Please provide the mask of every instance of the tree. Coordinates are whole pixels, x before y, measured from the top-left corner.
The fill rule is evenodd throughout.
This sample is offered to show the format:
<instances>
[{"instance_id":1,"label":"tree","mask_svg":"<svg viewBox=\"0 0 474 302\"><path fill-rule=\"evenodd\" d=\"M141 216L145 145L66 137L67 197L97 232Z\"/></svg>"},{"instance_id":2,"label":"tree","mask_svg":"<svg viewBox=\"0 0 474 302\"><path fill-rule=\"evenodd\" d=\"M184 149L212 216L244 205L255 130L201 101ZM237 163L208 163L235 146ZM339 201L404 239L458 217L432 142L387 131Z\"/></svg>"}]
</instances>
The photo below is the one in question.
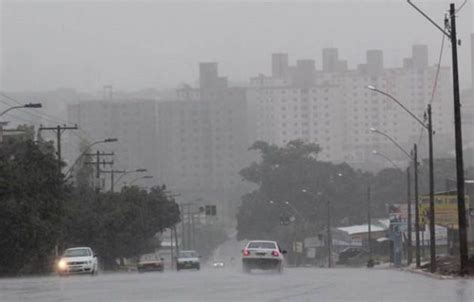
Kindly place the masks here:
<instances>
[{"instance_id":1,"label":"tree","mask_svg":"<svg viewBox=\"0 0 474 302\"><path fill-rule=\"evenodd\" d=\"M36 143L29 139L22 136L17 139L12 138L5 141L0 149L0 203L2 211L0 211L0 271L5 274L30 273L37 273L49 271L55 245L60 237L65 193L64 187L58 172L57 163L51 145L43 143Z\"/></svg>"},{"instance_id":2,"label":"tree","mask_svg":"<svg viewBox=\"0 0 474 302\"><path fill-rule=\"evenodd\" d=\"M179 212L178 207L174 200L168 197L165 187L154 187L148 192L137 187L123 187L121 192L111 193L111 192L96 194L91 187L75 188L69 205L67 209L67 219L65 224L67 232L66 246L81 245L89 245L97 251L106 267L112 269L116 267L116 259L136 257L143 253L148 252L156 247L155 235L165 229L170 227L179 221Z\"/></svg>"},{"instance_id":3,"label":"tree","mask_svg":"<svg viewBox=\"0 0 474 302\"><path fill-rule=\"evenodd\" d=\"M287 240L291 237L285 229L280 226L280 216L294 216L296 225L303 226L303 232L308 236L315 236L318 231L326 228L328 203L331 211L331 226L362 223L366 223L367 215L367 189L370 184L372 191L372 217L386 217L385 205L389 203L406 202L406 176L402 171L394 169L386 169L376 175L351 168L348 164L335 164L318 160L320 149L318 145L297 140L293 141L282 147L259 141L253 144L250 149L258 151L261 157L259 162L254 162L240 171L243 179L257 185L257 189L244 195L237 216L238 239L267 238L275 238L279 240Z\"/></svg>"}]
</instances>

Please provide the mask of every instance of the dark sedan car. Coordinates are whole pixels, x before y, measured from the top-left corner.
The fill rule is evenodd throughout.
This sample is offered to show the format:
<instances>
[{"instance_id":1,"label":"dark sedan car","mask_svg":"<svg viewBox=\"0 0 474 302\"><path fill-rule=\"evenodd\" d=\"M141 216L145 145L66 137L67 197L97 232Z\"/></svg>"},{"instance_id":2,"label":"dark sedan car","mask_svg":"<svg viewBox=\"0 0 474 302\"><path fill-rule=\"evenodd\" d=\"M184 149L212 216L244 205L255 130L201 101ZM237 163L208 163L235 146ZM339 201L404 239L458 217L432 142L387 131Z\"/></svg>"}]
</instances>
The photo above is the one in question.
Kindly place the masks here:
<instances>
[{"instance_id":1,"label":"dark sedan car","mask_svg":"<svg viewBox=\"0 0 474 302\"><path fill-rule=\"evenodd\" d=\"M142 255L137 265L137 268L138 272L154 271L158 271L163 272L164 270L164 265L163 261L164 259L155 254L148 254L146 255Z\"/></svg>"},{"instance_id":2,"label":"dark sedan car","mask_svg":"<svg viewBox=\"0 0 474 302\"><path fill-rule=\"evenodd\" d=\"M363 264L367 263L368 257L368 251L362 248L358 247L351 247L344 249L339 255L339 259L338 264L349 265L354 265Z\"/></svg>"}]
</instances>

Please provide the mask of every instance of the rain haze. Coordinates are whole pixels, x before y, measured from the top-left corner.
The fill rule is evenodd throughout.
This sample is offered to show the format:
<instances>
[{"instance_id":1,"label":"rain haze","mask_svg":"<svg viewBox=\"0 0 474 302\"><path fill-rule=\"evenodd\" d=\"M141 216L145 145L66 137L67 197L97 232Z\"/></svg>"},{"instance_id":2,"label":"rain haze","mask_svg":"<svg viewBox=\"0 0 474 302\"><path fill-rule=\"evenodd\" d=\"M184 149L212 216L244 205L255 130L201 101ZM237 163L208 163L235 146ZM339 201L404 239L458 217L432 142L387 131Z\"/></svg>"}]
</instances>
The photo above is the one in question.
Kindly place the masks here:
<instances>
[{"instance_id":1,"label":"rain haze","mask_svg":"<svg viewBox=\"0 0 474 302\"><path fill-rule=\"evenodd\" d=\"M94 91L108 84L127 90L176 87L181 82L193 83L196 79L198 61L219 61L221 72L236 82L245 82L250 76L269 72L269 54L276 52L288 52L292 61L301 58L315 59L317 68L321 68L321 49L327 47L339 48L341 58L346 59L352 67L364 62L366 49L384 49L385 64L393 67L401 65L402 59L410 54L412 44L428 44L430 62L435 62L438 55L442 35L404 1L254 1L67 1L3 1L1 6L2 90L48 90L62 87L73 88L83 91ZM469 37L472 30L472 7L470 0L459 19L459 27L466 30L459 32L459 38L466 42L459 50L461 58L470 62ZM438 22L442 24L447 8L446 1L418 1L419 5ZM461 67L463 85L469 84L470 71L464 63ZM445 56L445 63L449 62L449 56Z\"/></svg>"},{"instance_id":2,"label":"rain haze","mask_svg":"<svg viewBox=\"0 0 474 302\"><path fill-rule=\"evenodd\" d=\"M469 0L401 0L267 1L233 0L65 1L0 0L0 301L430 301L472 302L474 295L474 48L474 5Z\"/></svg>"}]
</instances>

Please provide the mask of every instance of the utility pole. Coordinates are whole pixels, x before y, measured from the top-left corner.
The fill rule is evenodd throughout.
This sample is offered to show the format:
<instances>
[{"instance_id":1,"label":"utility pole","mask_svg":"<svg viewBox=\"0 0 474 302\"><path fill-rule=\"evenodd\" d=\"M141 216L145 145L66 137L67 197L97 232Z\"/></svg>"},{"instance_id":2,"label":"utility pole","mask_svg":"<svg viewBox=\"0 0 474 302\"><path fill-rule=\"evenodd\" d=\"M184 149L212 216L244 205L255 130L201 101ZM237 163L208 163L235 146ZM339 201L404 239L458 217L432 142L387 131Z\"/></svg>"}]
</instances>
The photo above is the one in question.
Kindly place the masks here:
<instances>
[{"instance_id":1,"label":"utility pole","mask_svg":"<svg viewBox=\"0 0 474 302\"><path fill-rule=\"evenodd\" d=\"M57 155L58 177L58 184L61 184L62 178L62 162L61 141L61 137L64 131L69 130L76 130L78 129L77 125L73 126L69 126L63 125L65 126L58 125L55 127L44 127L41 125L37 132L41 132L43 130L50 130L56 132L57 151ZM55 249L55 254L57 257L59 253L59 249L58 242L56 242Z\"/></svg>"},{"instance_id":2,"label":"utility pole","mask_svg":"<svg viewBox=\"0 0 474 302\"><path fill-rule=\"evenodd\" d=\"M113 165L113 160L111 161L102 160L102 163L101 161L101 157L104 156L113 156L114 152L107 153L103 152L101 153L98 149L95 154L93 153L87 153L84 155L91 156L96 156L96 161L94 162L87 162L84 164L89 165L95 165L96 167L96 193L100 193L100 175L101 173L100 164L107 165Z\"/></svg>"},{"instance_id":3,"label":"utility pole","mask_svg":"<svg viewBox=\"0 0 474 302\"><path fill-rule=\"evenodd\" d=\"M194 217L195 213L193 213L195 212L191 213L191 217L192 233L192 238L191 242L192 244L192 248L195 249L195 234L196 236L195 229L195 224Z\"/></svg>"},{"instance_id":4,"label":"utility pole","mask_svg":"<svg viewBox=\"0 0 474 302\"><path fill-rule=\"evenodd\" d=\"M456 16L455 3L450 3L450 12L451 30L450 34L452 50L453 89L454 101L454 112L455 134L456 169L457 182L458 212L460 259L460 274L463 275L467 273L468 256L466 212L465 206L464 185L464 171L462 141L462 127L461 120L459 82L457 49Z\"/></svg>"},{"instance_id":5,"label":"utility pole","mask_svg":"<svg viewBox=\"0 0 474 302\"><path fill-rule=\"evenodd\" d=\"M410 170L410 166L408 166L406 170L407 174L407 210L408 214L407 225L407 231L408 235L407 240L407 265L410 265L412 262L412 230L411 223L412 225L411 200L411 181Z\"/></svg>"},{"instance_id":6,"label":"utility pole","mask_svg":"<svg viewBox=\"0 0 474 302\"><path fill-rule=\"evenodd\" d=\"M76 130L78 129L77 125L73 126L69 126L63 125L65 126L58 125L55 127L43 127L41 124L40 127L38 131L46 130L50 130L55 132L56 134L57 146L57 150L58 170L60 174L62 169L62 164L61 141L61 137L64 131L69 130Z\"/></svg>"},{"instance_id":7,"label":"utility pole","mask_svg":"<svg viewBox=\"0 0 474 302\"><path fill-rule=\"evenodd\" d=\"M112 169L110 170L102 170L101 173L110 173L111 177L111 188L110 190L113 194L114 190L114 178L115 174L123 174L127 172L124 170L116 170Z\"/></svg>"},{"instance_id":8,"label":"utility pole","mask_svg":"<svg viewBox=\"0 0 474 302\"><path fill-rule=\"evenodd\" d=\"M457 50L456 13L455 4L451 2L449 12L450 20L445 19L445 30L411 2L411 0L406 1L419 12L439 30L450 39L452 52L453 91L455 139L456 167L457 185L459 237L460 245L460 274L464 275L467 270L468 252L466 227L467 229L464 189L464 171L462 143L462 129L461 118L458 65ZM430 231L433 231L430 238L431 248L431 271L437 270L434 257L436 255L433 249L434 234L434 229L432 225L434 216L434 207L431 207L432 200L430 200ZM431 176L430 178L430 186L432 183ZM432 136L432 130L428 133ZM430 199L432 195L430 191ZM431 121L430 126L431 129Z\"/></svg>"},{"instance_id":9,"label":"utility pole","mask_svg":"<svg viewBox=\"0 0 474 302\"><path fill-rule=\"evenodd\" d=\"M371 237L371 187L370 184L367 188L367 209L368 229L368 250L369 254L368 267L373 267L372 252Z\"/></svg>"},{"instance_id":10,"label":"utility pole","mask_svg":"<svg viewBox=\"0 0 474 302\"><path fill-rule=\"evenodd\" d=\"M179 248L178 235L176 225L173 225L172 230L172 231L174 235L175 245L175 249L176 255L175 260L173 264L177 266L175 262L178 256L179 256L180 246Z\"/></svg>"},{"instance_id":11,"label":"utility pole","mask_svg":"<svg viewBox=\"0 0 474 302\"><path fill-rule=\"evenodd\" d=\"M332 243L331 224L331 219L330 202L328 198L327 203L327 242L328 262L328 268L331 268L332 266Z\"/></svg>"},{"instance_id":12,"label":"utility pole","mask_svg":"<svg viewBox=\"0 0 474 302\"><path fill-rule=\"evenodd\" d=\"M187 237L188 241L187 243L188 249L192 249L193 247L191 246L192 242L192 237L191 239L192 234L191 223L191 208L190 210L191 205L189 204L187 207L187 213L188 235Z\"/></svg>"},{"instance_id":13,"label":"utility pole","mask_svg":"<svg viewBox=\"0 0 474 302\"><path fill-rule=\"evenodd\" d=\"M416 245L416 268L420 268L421 264L420 253L420 238L419 211L419 207L418 186L418 167L417 144L414 144L413 154L414 168L414 175L415 181L414 179L415 186L414 190L415 200L415 225Z\"/></svg>"},{"instance_id":14,"label":"utility pole","mask_svg":"<svg viewBox=\"0 0 474 302\"><path fill-rule=\"evenodd\" d=\"M175 258L174 253L174 249L173 244L174 246L173 231L173 227L171 227L170 229L169 227L170 237L170 253L171 257L170 259L171 263L170 264L170 268L173 269L174 267L174 260Z\"/></svg>"},{"instance_id":15,"label":"utility pole","mask_svg":"<svg viewBox=\"0 0 474 302\"><path fill-rule=\"evenodd\" d=\"M432 117L431 104L428 104L427 112L428 114L428 124L429 150L429 172L430 193L429 191L430 197L429 205L430 209L429 217L430 223L430 270L433 274L436 270L436 251L435 216L434 193L434 183L433 160L433 140Z\"/></svg>"}]
</instances>

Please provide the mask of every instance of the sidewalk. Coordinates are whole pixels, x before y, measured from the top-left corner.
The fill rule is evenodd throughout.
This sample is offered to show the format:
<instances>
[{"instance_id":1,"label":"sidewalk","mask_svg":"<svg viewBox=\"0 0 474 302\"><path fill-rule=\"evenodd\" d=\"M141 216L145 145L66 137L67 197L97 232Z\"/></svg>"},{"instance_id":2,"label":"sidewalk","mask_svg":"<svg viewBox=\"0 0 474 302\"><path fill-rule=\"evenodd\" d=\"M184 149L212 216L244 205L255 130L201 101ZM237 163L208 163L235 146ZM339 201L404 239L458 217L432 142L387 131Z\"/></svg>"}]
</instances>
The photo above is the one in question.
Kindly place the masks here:
<instances>
[{"instance_id":1,"label":"sidewalk","mask_svg":"<svg viewBox=\"0 0 474 302\"><path fill-rule=\"evenodd\" d=\"M442 280L446 280L458 278L462 278L463 277L452 275L444 275L437 273L432 273L422 268L418 268L417 269L415 264L412 264L412 265L405 267L398 268L402 271L404 271L421 275L428 277L437 279ZM421 266L423 267L425 265L429 264L429 262L423 262Z\"/></svg>"}]
</instances>

